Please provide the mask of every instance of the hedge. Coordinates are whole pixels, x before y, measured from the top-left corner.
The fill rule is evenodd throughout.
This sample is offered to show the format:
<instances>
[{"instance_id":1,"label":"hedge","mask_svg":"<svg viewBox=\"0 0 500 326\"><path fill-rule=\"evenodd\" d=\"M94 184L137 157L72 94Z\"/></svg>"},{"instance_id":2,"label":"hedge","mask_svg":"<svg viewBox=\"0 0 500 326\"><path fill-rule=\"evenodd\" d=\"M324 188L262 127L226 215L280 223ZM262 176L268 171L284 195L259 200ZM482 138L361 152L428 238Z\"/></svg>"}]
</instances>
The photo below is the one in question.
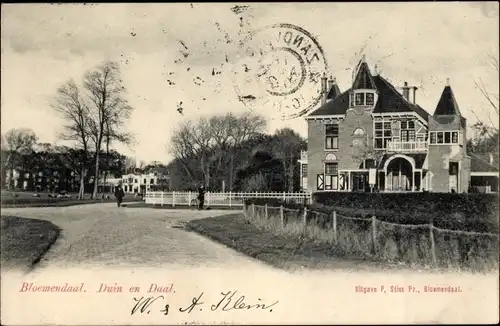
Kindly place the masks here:
<instances>
[{"instance_id":1,"label":"hedge","mask_svg":"<svg viewBox=\"0 0 500 326\"><path fill-rule=\"evenodd\" d=\"M329 225L332 211L349 216L366 218L375 215L378 219L389 222L403 224L422 224L433 223L436 227L455 230L498 233L498 196L494 194L453 194L431 193L337 193L317 193L313 195L314 204L308 205L301 203L286 203L282 200L259 198L246 200L247 204L278 206L283 205L288 208L302 210L305 205L311 210L324 213L327 215L319 215L318 225Z\"/></svg>"}]
</instances>

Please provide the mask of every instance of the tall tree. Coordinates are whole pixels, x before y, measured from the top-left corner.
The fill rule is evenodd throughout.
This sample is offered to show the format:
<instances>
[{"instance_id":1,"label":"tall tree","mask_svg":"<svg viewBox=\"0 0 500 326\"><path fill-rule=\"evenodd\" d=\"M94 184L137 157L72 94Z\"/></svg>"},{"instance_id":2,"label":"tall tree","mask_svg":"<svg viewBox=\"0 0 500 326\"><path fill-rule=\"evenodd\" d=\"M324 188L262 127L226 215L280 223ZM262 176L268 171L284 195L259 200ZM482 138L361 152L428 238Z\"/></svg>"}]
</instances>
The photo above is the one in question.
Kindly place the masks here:
<instances>
[{"instance_id":1,"label":"tall tree","mask_svg":"<svg viewBox=\"0 0 500 326\"><path fill-rule=\"evenodd\" d=\"M296 166L302 150L306 150L306 141L295 131L289 128L284 128L276 131L274 139L274 146L273 151L277 157L281 160L283 166L283 170L285 174L286 186L285 186L288 192L294 192Z\"/></svg>"},{"instance_id":2,"label":"tall tree","mask_svg":"<svg viewBox=\"0 0 500 326\"><path fill-rule=\"evenodd\" d=\"M77 147L81 149L79 153L80 158L79 169L80 185L78 198L83 200L85 189L85 178L89 170L88 160L89 152L91 148L90 144L91 118L89 109L78 87L74 81L70 80L58 89L54 103L52 106L55 111L59 113L64 122L63 130L59 135L60 139L74 141Z\"/></svg>"},{"instance_id":3,"label":"tall tree","mask_svg":"<svg viewBox=\"0 0 500 326\"><path fill-rule=\"evenodd\" d=\"M115 62L107 62L86 73L84 80L84 85L89 99L90 133L93 143L95 151L94 181L93 198L97 197L98 187L98 182L100 174L99 167L100 158L103 142L107 138L110 142L114 139L120 141L128 141L129 136L119 132L123 127L125 123L131 116L132 108L124 97L126 91L122 81L119 64Z\"/></svg>"}]
</instances>

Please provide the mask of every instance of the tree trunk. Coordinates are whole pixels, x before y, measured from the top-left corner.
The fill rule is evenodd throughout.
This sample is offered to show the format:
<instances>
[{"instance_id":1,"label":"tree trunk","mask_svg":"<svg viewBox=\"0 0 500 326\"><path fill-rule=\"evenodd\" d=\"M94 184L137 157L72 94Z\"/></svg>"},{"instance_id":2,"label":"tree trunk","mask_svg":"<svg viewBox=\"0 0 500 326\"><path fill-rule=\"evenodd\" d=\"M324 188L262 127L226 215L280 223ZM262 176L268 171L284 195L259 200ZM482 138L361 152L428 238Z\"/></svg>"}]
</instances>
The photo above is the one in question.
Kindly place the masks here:
<instances>
[{"instance_id":1,"label":"tree trunk","mask_svg":"<svg viewBox=\"0 0 500 326\"><path fill-rule=\"evenodd\" d=\"M86 171L84 167L82 167L80 175L80 186L78 195L78 199L84 199L85 187L85 177Z\"/></svg>"},{"instance_id":2,"label":"tree trunk","mask_svg":"<svg viewBox=\"0 0 500 326\"><path fill-rule=\"evenodd\" d=\"M95 167L94 186L92 195L92 199L96 198L97 196L98 190L99 172L99 160L100 156L99 154L99 150L96 151Z\"/></svg>"},{"instance_id":3,"label":"tree trunk","mask_svg":"<svg viewBox=\"0 0 500 326\"><path fill-rule=\"evenodd\" d=\"M294 179L295 165L293 164L293 160L292 158L289 165L288 182L288 192L294 192Z\"/></svg>"}]
</instances>

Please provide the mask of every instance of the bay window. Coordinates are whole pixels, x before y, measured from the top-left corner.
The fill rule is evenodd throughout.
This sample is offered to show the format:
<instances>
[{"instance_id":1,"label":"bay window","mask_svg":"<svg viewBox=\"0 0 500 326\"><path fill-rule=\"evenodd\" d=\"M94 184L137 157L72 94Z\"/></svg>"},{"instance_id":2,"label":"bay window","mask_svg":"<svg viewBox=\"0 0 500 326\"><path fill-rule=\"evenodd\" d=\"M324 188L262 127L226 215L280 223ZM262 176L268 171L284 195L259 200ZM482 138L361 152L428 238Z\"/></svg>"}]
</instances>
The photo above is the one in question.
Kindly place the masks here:
<instances>
[{"instance_id":1,"label":"bay window","mask_svg":"<svg viewBox=\"0 0 500 326\"><path fill-rule=\"evenodd\" d=\"M459 144L459 132L457 131L432 131L434 132L430 132L430 144Z\"/></svg>"}]
</instances>

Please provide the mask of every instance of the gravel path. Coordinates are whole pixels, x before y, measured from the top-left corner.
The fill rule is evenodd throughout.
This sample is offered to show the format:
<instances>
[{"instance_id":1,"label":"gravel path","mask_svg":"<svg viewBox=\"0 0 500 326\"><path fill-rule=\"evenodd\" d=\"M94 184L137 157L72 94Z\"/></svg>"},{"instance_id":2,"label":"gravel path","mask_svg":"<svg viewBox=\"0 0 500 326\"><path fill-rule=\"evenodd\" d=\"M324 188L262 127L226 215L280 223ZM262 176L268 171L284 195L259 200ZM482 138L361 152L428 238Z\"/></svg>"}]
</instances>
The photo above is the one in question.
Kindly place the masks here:
<instances>
[{"instance_id":1,"label":"gravel path","mask_svg":"<svg viewBox=\"0 0 500 326\"><path fill-rule=\"evenodd\" d=\"M156 267L176 265L183 266L241 266L245 264L253 266L265 265L212 241L177 227L189 220L234 213L230 211L163 210L156 210L148 208L132 208L124 207L118 208L114 203L99 204L65 207L27 208L12 208L2 209L2 215L9 215L47 220L59 226L62 230L59 238L36 268L41 269L48 267L89 267L93 265L97 267L111 266L116 267Z\"/></svg>"}]
</instances>

